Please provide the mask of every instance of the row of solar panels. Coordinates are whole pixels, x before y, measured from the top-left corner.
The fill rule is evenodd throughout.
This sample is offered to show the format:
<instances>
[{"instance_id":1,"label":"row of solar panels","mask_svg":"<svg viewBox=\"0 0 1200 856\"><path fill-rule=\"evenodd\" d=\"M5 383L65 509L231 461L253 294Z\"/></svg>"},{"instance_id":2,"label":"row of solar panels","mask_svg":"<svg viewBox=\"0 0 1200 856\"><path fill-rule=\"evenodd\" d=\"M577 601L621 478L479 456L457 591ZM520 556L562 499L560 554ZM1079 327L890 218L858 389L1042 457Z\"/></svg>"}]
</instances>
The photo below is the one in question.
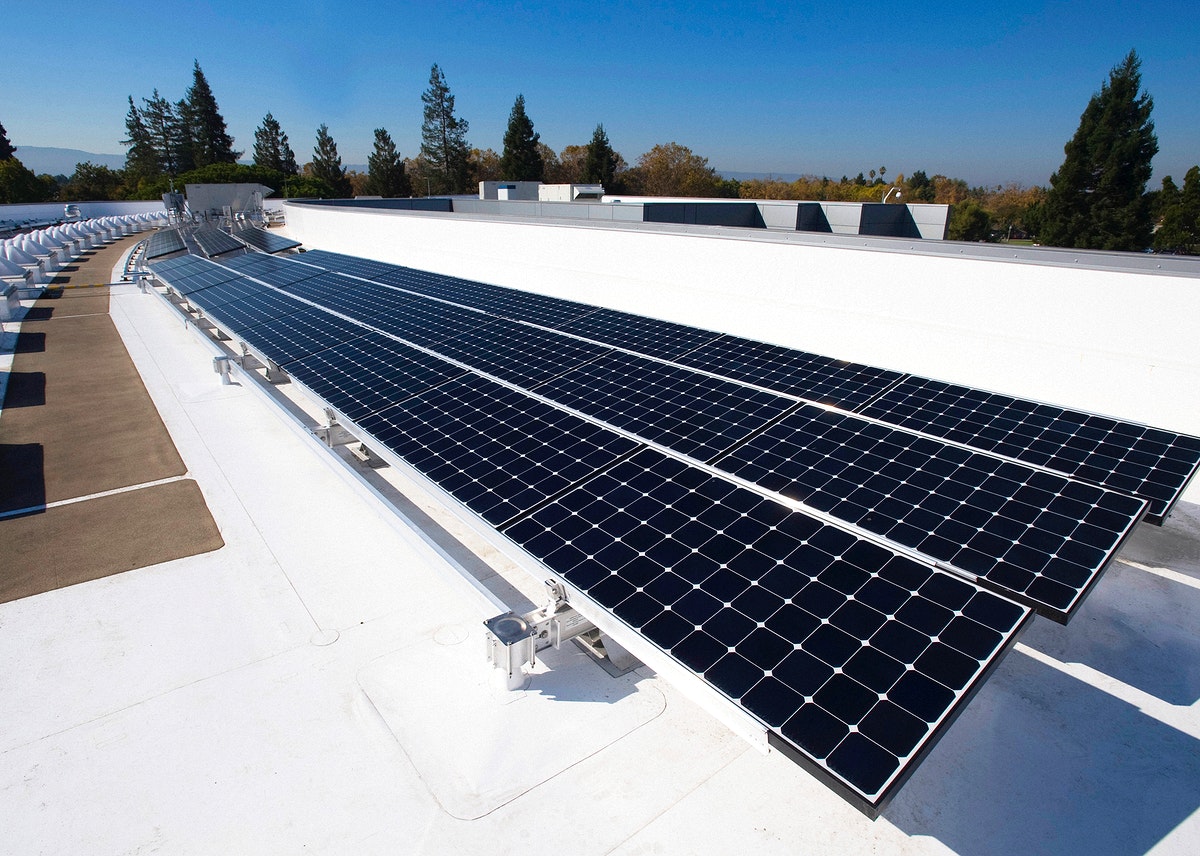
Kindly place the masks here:
<instances>
[{"instance_id":1,"label":"row of solar panels","mask_svg":"<svg viewBox=\"0 0 1200 856\"><path fill-rule=\"evenodd\" d=\"M234 235L211 226L202 226L190 231L190 236L204 255L211 258L252 247L266 253L278 253L301 246L298 242L253 226L248 226L240 230ZM186 238L183 230L179 227L157 230L148 240L145 255L146 260L153 260L187 251Z\"/></svg>"},{"instance_id":2,"label":"row of solar panels","mask_svg":"<svg viewBox=\"0 0 1200 856\"><path fill-rule=\"evenodd\" d=\"M679 360L718 336L590 307L328 254L309 254L304 259L401 282L409 290L337 276L310 265L253 255L230 259L225 269L187 256L155 266L160 276L229 332L281 366L355 425L534 555L560 576L766 724L774 742L871 814L885 802L1013 640L1029 611L941 571L935 563L868 540L867 533L982 571L980 581L1064 620L1077 605L1145 507L1141 501L822 407L599 344L605 336ZM825 388L850 394L882 373L825 361ZM860 535L788 508L789 493L840 522L859 527ZM566 329L582 326L591 342L512 320L517 315ZM418 294L420 289L462 303L469 297L490 315ZM578 418L564 406L624 430L626 435ZM813 358L809 384L820 382L822 358Z\"/></svg>"}]
</instances>

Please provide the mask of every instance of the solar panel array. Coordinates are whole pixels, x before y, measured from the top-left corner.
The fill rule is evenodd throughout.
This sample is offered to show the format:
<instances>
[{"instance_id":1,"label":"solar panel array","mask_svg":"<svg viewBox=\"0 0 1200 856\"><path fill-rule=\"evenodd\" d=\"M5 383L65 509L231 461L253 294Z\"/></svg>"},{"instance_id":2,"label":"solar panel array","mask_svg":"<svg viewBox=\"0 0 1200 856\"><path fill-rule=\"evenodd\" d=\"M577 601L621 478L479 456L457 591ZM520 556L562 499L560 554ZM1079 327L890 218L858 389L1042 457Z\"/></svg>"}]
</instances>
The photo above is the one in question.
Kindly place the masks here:
<instances>
[{"instance_id":1,"label":"solar panel array","mask_svg":"<svg viewBox=\"0 0 1200 856\"><path fill-rule=\"evenodd\" d=\"M230 234L211 226L201 226L194 232L192 236L203 253L210 258L237 251L245 251L245 245Z\"/></svg>"},{"instance_id":2,"label":"solar panel array","mask_svg":"<svg viewBox=\"0 0 1200 856\"><path fill-rule=\"evenodd\" d=\"M176 228L156 230L148 239L144 258L148 260L161 258L170 254L187 250L180 231Z\"/></svg>"},{"instance_id":3,"label":"solar panel array","mask_svg":"<svg viewBox=\"0 0 1200 856\"><path fill-rule=\"evenodd\" d=\"M607 611L766 728L769 741L872 816L885 804L999 661L1035 609L1061 621L1070 617L1145 510L1143 499L870 418L907 376L609 310L315 250L297 261L258 254L233 258L224 266L187 256L158 263L155 272L228 331L276 363L343 417L353 429L415 470L533 556L587 602ZM1190 449L1176 434L1167 449Z\"/></svg>"},{"instance_id":4,"label":"solar panel array","mask_svg":"<svg viewBox=\"0 0 1200 856\"><path fill-rule=\"evenodd\" d=\"M236 237L248 244L263 252L271 254L282 252L301 246L302 243L257 227L248 226L238 231Z\"/></svg>"}]
</instances>

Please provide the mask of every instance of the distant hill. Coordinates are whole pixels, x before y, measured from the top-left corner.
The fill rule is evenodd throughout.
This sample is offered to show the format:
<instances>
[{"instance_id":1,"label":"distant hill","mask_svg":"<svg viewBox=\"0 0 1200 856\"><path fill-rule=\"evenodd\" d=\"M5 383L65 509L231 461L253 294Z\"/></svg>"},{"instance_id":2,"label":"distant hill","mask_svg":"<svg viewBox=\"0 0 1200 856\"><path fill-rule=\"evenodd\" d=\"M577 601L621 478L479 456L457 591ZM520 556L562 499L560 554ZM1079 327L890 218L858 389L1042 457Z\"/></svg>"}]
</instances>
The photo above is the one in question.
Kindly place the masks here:
<instances>
[{"instance_id":1,"label":"distant hill","mask_svg":"<svg viewBox=\"0 0 1200 856\"><path fill-rule=\"evenodd\" d=\"M101 154L72 149L50 147L24 146L17 144L16 156L26 167L36 174L65 175L69 176L73 174L78 163L87 162L108 167L112 169L123 169L125 165L125 154Z\"/></svg>"},{"instance_id":2,"label":"distant hill","mask_svg":"<svg viewBox=\"0 0 1200 856\"><path fill-rule=\"evenodd\" d=\"M726 171L716 170L723 178L741 181L770 178L787 182L792 182L799 178L801 174L786 173L750 172Z\"/></svg>"}]
</instances>

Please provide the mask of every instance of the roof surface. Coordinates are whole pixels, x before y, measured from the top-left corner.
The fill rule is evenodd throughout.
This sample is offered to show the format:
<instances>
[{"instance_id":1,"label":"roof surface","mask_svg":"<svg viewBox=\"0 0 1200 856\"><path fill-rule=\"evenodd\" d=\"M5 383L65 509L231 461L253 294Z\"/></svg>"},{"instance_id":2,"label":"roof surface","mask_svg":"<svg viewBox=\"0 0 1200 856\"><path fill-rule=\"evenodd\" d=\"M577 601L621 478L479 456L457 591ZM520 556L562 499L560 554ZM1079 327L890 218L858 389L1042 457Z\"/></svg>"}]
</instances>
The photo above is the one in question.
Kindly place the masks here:
<instances>
[{"instance_id":1,"label":"roof surface","mask_svg":"<svg viewBox=\"0 0 1200 856\"><path fill-rule=\"evenodd\" d=\"M0 853L250 852L395 853L514 852L547 845L578 853L887 853L1193 853L1200 849L1200 641L1200 506L1184 501L1162 529L1142 525L1068 628L1039 618L877 822L872 823L784 757L759 753L645 667L615 679L570 646L548 654L523 692L498 690L484 660L483 625L499 600L519 612L532 606L541 589L397 472L360 467L343 446L330 450L311 434L318 415L285 386L267 387L238 372L227 387L212 370L213 346L183 325L164 302L131 286L113 287L109 313L191 477L198 483L226 545L218 550L0 604L0 695L7 703L0 743Z\"/></svg>"}]
</instances>

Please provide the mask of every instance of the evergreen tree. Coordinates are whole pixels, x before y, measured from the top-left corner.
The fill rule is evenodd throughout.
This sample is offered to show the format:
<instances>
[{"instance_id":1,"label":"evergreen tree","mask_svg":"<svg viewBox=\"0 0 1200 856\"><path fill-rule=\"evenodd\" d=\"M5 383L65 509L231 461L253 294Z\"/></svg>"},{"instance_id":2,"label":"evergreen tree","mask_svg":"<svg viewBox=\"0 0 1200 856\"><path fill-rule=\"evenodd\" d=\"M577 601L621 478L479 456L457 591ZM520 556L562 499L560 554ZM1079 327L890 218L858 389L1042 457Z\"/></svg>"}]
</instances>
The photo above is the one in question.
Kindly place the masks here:
<instances>
[{"instance_id":1,"label":"evergreen tree","mask_svg":"<svg viewBox=\"0 0 1200 856\"><path fill-rule=\"evenodd\" d=\"M437 193L454 193L466 191L469 180L469 163L470 147L466 137L469 122L454 115L454 98L437 63L432 66L429 87L422 95L423 113L421 155L429 164L428 177L433 181L432 190Z\"/></svg>"},{"instance_id":2,"label":"evergreen tree","mask_svg":"<svg viewBox=\"0 0 1200 856\"><path fill-rule=\"evenodd\" d=\"M147 131L158 160L159 172L174 176L187 169L181 162L182 130L174 105L159 94L158 90L154 89L151 99L143 99L144 107L138 112Z\"/></svg>"},{"instance_id":3,"label":"evergreen tree","mask_svg":"<svg viewBox=\"0 0 1200 856\"><path fill-rule=\"evenodd\" d=\"M202 167L212 163L235 163L242 153L233 150L233 138L227 134L225 121L220 113L215 98L198 61L194 61L193 82L180 105L180 114L187 128L193 167Z\"/></svg>"},{"instance_id":4,"label":"evergreen tree","mask_svg":"<svg viewBox=\"0 0 1200 856\"><path fill-rule=\"evenodd\" d=\"M1154 104L1149 94L1141 91L1140 59L1133 50L1112 71L1098 94L1094 95L1083 112L1077 132L1064 148L1065 161L1051 177L1040 237L1043 243L1059 246L1108 250L1138 251L1149 245L1152 226L1145 191L1151 172L1151 160L1159 149L1150 116Z\"/></svg>"},{"instance_id":5,"label":"evergreen tree","mask_svg":"<svg viewBox=\"0 0 1200 856\"><path fill-rule=\"evenodd\" d=\"M368 173L367 192L372 195L378 195L386 198L405 197L411 196L412 192L409 179L405 170L405 164L386 129L380 128L374 131L375 136L374 151L368 158Z\"/></svg>"},{"instance_id":6,"label":"evergreen tree","mask_svg":"<svg viewBox=\"0 0 1200 856\"><path fill-rule=\"evenodd\" d=\"M1182 190L1177 189L1169 175L1162 182L1163 187L1160 197L1162 216L1160 225L1154 236L1154 247L1157 251L1190 254L1200 253L1200 166L1192 166L1186 174Z\"/></svg>"},{"instance_id":7,"label":"evergreen tree","mask_svg":"<svg viewBox=\"0 0 1200 856\"><path fill-rule=\"evenodd\" d=\"M323 181L333 189L335 198L350 198L353 194L352 187L344 169L336 145L325 124L321 124L318 129L312 165L312 176Z\"/></svg>"},{"instance_id":8,"label":"evergreen tree","mask_svg":"<svg viewBox=\"0 0 1200 856\"><path fill-rule=\"evenodd\" d=\"M255 131L254 164L293 176L299 172L294 153L290 146L287 135L283 132L278 122L269 111L264 118L262 125Z\"/></svg>"},{"instance_id":9,"label":"evergreen tree","mask_svg":"<svg viewBox=\"0 0 1200 856\"><path fill-rule=\"evenodd\" d=\"M161 167L153 138L131 96L128 97L129 109L126 119L128 138L120 142L128 148L126 158L125 173L133 185L142 179L153 179L161 174Z\"/></svg>"},{"instance_id":10,"label":"evergreen tree","mask_svg":"<svg viewBox=\"0 0 1200 856\"><path fill-rule=\"evenodd\" d=\"M615 191L615 175L621 159L612 147L602 124L597 124L591 140L587 145L583 169L583 182L596 183L603 185L610 193Z\"/></svg>"},{"instance_id":11,"label":"evergreen tree","mask_svg":"<svg viewBox=\"0 0 1200 856\"><path fill-rule=\"evenodd\" d=\"M5 161L16 157L15 153L16 149L10 142L6 132L2 124L0 124L0 161Z\"/></svg>"},{"instance_id":12,"label":"evergreen tree","mask_svg":"<svg viewBox=\"0 0 1200 856\"><path fill-rule=\"evenodd\" d=\"M507 129L503 139L504 145L501 161L501 174L503 179L511 181L542 181L545 167L538 146L540 135L533 130L533 124L526 114L524 96L519 94L510 113Z\"/></svg>"}]
</instances>

